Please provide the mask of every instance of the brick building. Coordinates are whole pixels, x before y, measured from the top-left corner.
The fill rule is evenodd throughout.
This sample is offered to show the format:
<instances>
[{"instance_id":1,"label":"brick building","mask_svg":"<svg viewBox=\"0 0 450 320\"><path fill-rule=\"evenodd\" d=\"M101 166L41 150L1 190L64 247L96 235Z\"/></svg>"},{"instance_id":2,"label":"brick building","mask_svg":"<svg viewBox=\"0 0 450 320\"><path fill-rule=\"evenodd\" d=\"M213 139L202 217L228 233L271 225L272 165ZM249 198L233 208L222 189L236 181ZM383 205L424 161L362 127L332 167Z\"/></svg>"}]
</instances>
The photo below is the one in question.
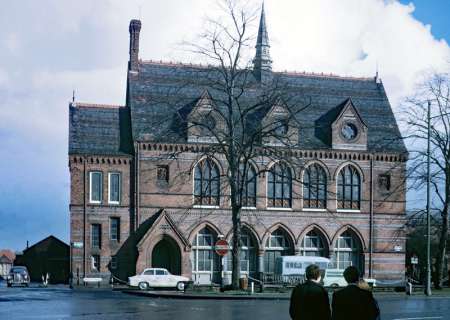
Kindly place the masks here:
<instances>
[{"instance_id":1,"label":"brick building","mask_svg":"<svg viewBox=\"0 0 450 320\"><path fill-rule=\"evenodd\" d=\"M229 203L218 186L225 169L220 154L199 159L202 148L213 142L209 137L195 134L184 126L182 119L188 119L210 102L209 91L196 78L210 67L139 60L138 56L141 22L133 19L130 24L130 57L128 66L127 95L125 106L91 104L74 102L70 104L69 133L69 165L71 177L71 242L84 242L83 248L73 248L72 272L108 279L111 273L123 279L150 266L166 266L172 273L187 275L199 284L217 282L219 277L219 260L212 247L219 237L231 240L231 217ZM257 92L266 77L276 77L292 90L306 92L311 99L312 107L298 115L298 141L290 150L301 164L294 168L262 156L255 159L247 194L247 207L242 210L243 234L242 272L256 276L273 273L276 256L289 254L326 256L331 258L336 268L343 269L349 265L357 265L365 275L380 279L398 280L403 278L405 261L405 239L401 231L405 215L404 171L407 154L383 85L378 78L353 78L319 74L272 72L264 10L261 19L254 62L251 92ZM270 116L269 112L261 116L261 122ZM230 269L226 258L225 269ZM191 83L187 89L182 83Z\"/></svg>"}]
</instances>

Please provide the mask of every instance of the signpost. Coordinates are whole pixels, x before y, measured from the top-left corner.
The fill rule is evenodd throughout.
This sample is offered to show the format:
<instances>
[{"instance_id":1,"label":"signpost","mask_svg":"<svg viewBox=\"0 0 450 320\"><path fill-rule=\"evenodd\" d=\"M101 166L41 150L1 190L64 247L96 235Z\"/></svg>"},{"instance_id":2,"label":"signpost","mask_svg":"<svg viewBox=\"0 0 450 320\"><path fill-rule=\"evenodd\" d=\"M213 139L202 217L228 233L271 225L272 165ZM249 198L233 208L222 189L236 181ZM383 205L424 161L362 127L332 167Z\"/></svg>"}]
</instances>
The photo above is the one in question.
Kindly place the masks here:
<instances>
[{"instance_id":1,"label":"signpost","mask_svg":"<svg viewBox=\"0 0 450 320\"><path fill-rule=\"evenodd\" d=\"M215 247L215 251L220 257L220 264L221 268L220 272L221 278L221 291L223 287L223 258L228 252L230 248L228 243L227 241L223 239L220 239L216 242Z\"/></svg>"},{"instance_id":2,"label":"signpost","mask_svg":"<svg viewBox=\"0 0 450 320\"><path fill-rule=\"evenodd\" d=\"M221 239L217 241L215 245L215 250L218 255L222 257L226 255L228 253L229 249L229 245L227 241L223 239Z\"/></svg>"}]
</instances>

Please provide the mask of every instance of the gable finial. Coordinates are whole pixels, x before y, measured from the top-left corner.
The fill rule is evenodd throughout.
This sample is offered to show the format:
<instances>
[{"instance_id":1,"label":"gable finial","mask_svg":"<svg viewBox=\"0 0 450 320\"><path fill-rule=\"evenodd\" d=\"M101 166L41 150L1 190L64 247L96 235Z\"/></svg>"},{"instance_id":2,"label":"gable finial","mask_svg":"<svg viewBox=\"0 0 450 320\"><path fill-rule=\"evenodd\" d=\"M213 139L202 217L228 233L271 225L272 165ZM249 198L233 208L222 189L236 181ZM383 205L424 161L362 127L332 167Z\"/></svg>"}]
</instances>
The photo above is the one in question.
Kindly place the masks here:
<instances>
[{"instance_id":1,"label":"gable finial","mask_svg":"<svg viewBox=\"0 0 450 320\"><path fill-rule=\"evenodd\" d=\"M253 64L255 75L258 80L262 80L264 77L264 73L270 72L272 69L272 61L270 55L270 47L268 34L267 30L265 14L264 1L262 3L260 20L259 24L257 40L256 47L256 54L254 59Z\"/></svg>"}]
</instances>

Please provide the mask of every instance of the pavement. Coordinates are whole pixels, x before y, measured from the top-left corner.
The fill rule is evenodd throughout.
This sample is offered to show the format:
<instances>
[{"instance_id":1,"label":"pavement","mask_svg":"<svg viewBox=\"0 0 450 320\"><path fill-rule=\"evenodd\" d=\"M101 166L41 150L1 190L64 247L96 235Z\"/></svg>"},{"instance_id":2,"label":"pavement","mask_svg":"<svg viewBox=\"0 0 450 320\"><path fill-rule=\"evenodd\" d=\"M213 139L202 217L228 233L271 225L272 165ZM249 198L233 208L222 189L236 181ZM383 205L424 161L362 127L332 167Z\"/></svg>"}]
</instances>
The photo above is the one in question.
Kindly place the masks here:
<instances>
[{"instance_id":1,"label":"pavement","mask_svg":"<svg viewBox=\"0 0 450 320\"><path fill-rule=\"evenodd\" d=\"M167 320L171 319L194 320L201 319L228 320L232 319L241 320L255 319L262 320L270 319L289 320L288 311L289 301L285 300L210 300L200 299L196 300L174 299L164 299L159 297L130 295L119 291L114 291L109 288L77 288L73 291L66 286L52 286L44 288L34 284L29 288L8 288L0 282L0 319L4 320L15 319L96 319L119 319L123 320L134 319ZM401 293L388 295L382 294L377 296L382 314L382 320L429 320L450 319L450 295L444 295L429 297L418 295L409 297Z\"/></svg>"}]
</instances>

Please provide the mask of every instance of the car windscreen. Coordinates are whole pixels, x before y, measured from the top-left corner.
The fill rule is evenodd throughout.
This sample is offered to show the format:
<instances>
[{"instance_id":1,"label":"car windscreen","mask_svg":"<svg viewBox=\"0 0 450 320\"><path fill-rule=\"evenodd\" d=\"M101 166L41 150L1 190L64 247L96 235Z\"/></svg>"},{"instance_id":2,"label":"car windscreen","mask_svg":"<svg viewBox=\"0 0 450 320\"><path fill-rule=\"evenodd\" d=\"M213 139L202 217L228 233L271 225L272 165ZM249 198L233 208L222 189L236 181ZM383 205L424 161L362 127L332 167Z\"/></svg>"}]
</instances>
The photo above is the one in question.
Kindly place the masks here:
<instances>
[{"instance_id":1,"label":"car windscreen","mask_svg":"<svg viewBox=\"0 0 450 320\"><path fill-rule=\"evenodd\" d=\"M27 271L25 267L14 267L9 271L12 272L25 272Z\"/></svg>"}]
</instances>

